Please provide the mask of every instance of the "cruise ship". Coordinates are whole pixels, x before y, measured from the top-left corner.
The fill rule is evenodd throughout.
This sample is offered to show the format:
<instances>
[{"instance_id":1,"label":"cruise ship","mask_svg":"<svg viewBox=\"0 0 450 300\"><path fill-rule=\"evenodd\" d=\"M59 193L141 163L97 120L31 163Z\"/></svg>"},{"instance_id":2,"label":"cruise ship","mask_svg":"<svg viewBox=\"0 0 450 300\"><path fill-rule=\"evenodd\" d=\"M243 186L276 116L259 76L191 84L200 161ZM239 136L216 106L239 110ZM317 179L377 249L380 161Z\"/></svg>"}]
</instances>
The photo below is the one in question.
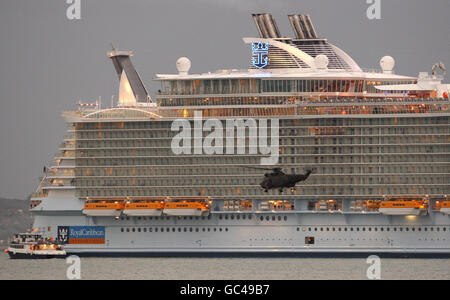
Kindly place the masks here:
<instances>
[{"instance_id":1,"label":"cruise ship","mask_svg":"<svg viewBox=\"0 0 450 300\"><path fill-rule=\"evenodd\" d=\"M394 74L395 61L390 55L380 58L380 70L364 70L343 50L318 35L309 15L295 14L287 16L293 31L293 37L282 37L272 14L252 14L259 36L242 38L248 46L248 65L240 69L227 69L198 74L190 74L191 61L183 56L176 61L177 74L156 74L154 79L161 87L150 95L132 63L132 52L113 49L107 55L112 61L119 80L118 102L104 109L99 103L78 103L78 109L61 112L67 126L67 133L52 164L44 168L44 175L30 202L30 209L34 217L33 231L63 244L67 254L98 256L329 256L339 257L375 254L385 256L450 256L450 167L449 84L442 83L446 70L443 63L435 64L430 73L422 72L416 77ZM261 186L262 181L273 175L263 168L273 169L282 174L308 174L307 179L288 188L266 189Z\"/></svg>"}]
</instances>

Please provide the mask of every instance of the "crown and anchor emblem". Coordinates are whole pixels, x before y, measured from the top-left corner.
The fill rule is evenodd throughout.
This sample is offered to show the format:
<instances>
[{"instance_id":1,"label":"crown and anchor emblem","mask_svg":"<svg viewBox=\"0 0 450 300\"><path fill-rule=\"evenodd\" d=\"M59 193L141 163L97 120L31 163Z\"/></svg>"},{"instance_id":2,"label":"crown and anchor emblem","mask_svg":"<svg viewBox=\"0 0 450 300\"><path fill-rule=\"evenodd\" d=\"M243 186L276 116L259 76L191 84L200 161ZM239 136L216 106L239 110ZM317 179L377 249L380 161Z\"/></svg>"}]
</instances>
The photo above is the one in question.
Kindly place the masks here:
<instances>
[{"instance_id":1,"label":"crown and anchor emblem","mask_svg":"<svg viewBox=\"0 0 450 300\"><path fill-rule=\"evenodd\" d=\"M269 44L270 43L265 43L260 42L256 43L252 43L252 64L257 68L261 69L267 66L268 64Z\"/></svg>"},{"instance_id":2,"label":"crown and anchor emblem","mask_svg":"<svg viewBox=\"0 0 450 300\"><path fill-rule=\"evenodd\" d=\"M68 238L68 228L66 227L60 227L58 230L58 239L62 242L67 242Z\"/></svg>"}]
</instances>

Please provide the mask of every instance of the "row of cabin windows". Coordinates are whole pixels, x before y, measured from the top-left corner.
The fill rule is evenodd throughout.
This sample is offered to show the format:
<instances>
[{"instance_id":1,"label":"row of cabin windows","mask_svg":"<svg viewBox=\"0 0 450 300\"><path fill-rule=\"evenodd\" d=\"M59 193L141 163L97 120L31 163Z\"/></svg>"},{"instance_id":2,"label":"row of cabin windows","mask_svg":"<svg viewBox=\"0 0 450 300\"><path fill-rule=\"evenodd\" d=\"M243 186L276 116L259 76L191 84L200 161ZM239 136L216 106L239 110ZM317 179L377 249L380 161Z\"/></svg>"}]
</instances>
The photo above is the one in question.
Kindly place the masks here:
<instances>
[{"instance_id":1,"label":"row of cabin windows","mask_svg":"<svg viewBox=\"0 0 450 300\"><path fill-rule=\"evenodd\" d=\"M202 228L196 227L176 227L178 228L172 227L152 227L148 228L146 227L140 228L142 227L134 228L136 227L128 228L123 228L123 227L119 230L122 232L128 232L126 233L133 232L143 233L150 232L148 233L157 232L162 232L160 233L167 232L228 232L228 228L216 227L210 228L212 227L200 227Z\"/></svg>"},{"instance_id":2,"label":"row of cabin windows","mask_svg":"<svg viewBox=\"0 0 450 300\"><path fill-rule=\"evenodd\" d=\"M121 215L120 220L130 220L130 218L138 220L169 220L173 219L184 220L205 220L209 220L211 219L211 215L207 215L209 216L200 216L202 217L196 216L153 216L155 217L149 216L140 216L136 217L122 216Z\"/></svg>"},{"instance_id":3,"label":"row of cabin windows","mask_svg":"<svg viewBox=\"0 0 450 300\"><path fill-rule=\"evenodd\" d=\"M326 232L333 231L331 232L339 231L337 232L346 231L355 231L360 232L358 231L366 232L366 231L370 232L374 231L375 232L379 232L377 231L383 232L385 231L390 232L391 230L394 232L404 232L402 231L409 232L409 231L416 232L414 231L422 232L422 231L426 232L430 231L431 232L440 232L440 231L444 232L448 231L446 227L428 227L412 226L410 227L392 227L394 228L388 227L349 227L313 227L315 228L307 227L309 228L303 227L297 227L297 231L315 231L313 232L321 231L319 232L328 231ZM450 232L450 227L448 229Z\"/></svg>"},{"instance_id":4,"label":"row of cabin windows","mask_svg":"<svg viewBox=\"0 0 450 300\"><path fill-rule=\"evenodd\" d=\"M411 117L413 118L368 118L330 119L290 120L280 120L280 127L290 126L331 125L339 126L378 125L413 125L418 128L422 124L447 124L447 117L441 117L419 118ZM150 121L148 122L97 122L75 123L75 130L96 130L101 129L105 130L110 129L116 130L119 129L149 129L155 131L159 129L171 130L171 121Z\"/></svg>"}]
</instances>

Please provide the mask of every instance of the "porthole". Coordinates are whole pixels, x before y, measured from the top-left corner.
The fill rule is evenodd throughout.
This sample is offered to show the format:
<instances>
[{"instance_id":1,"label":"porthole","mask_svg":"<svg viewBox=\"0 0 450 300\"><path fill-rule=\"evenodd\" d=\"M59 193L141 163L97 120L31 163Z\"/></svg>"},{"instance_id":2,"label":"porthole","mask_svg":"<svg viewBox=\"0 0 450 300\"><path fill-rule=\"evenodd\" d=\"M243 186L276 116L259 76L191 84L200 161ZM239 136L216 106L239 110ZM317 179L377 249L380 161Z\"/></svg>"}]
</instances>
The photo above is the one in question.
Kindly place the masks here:
<instances>
[{"instance_id":1,"label":"porthole","mask_svg":"<svg viewBox=\"0 0 450 300\"><path fill-rule=\"evenodd\" d=\"M135 228L132 228L132 232L135 232Z\"/></svg>"},{"instance_id":2,"label":"porthole","mask_svg":"<svg viewBox=\"0 0 450 300\"><path fill-rule=\"evenodd\" d=\"M266 220L269 221L270 219L270 217L268 216L266 216Z\"/></svg>"},{"instance_id":3,"label":"porthole","mask_svg":"<svg viewBox=\"0 0 450 300\"><path fill-rule=\"evenodd\" d=\"M121 232L124 232L124 228L121 228Z\"/></svg>"},{"instance_id":4,"label":"porthole","mask_svg":"<svg viewBox=\"0 0 450 300\"><path fill-rule=\"evenodd\" d=\"M263 221L264 219L263 215L262 217L261 215L260 220Z\"/></svg>"},{"instance_id":5,"label":"porthole","mask_svg":"<svg viewBox=\"0 0 450 300\"><path fill-rule=\"evenodd\" d=\"M284 221L287 221L288 218L286 217L288 216L284 216Z\"/></svg>"}]
</instances>

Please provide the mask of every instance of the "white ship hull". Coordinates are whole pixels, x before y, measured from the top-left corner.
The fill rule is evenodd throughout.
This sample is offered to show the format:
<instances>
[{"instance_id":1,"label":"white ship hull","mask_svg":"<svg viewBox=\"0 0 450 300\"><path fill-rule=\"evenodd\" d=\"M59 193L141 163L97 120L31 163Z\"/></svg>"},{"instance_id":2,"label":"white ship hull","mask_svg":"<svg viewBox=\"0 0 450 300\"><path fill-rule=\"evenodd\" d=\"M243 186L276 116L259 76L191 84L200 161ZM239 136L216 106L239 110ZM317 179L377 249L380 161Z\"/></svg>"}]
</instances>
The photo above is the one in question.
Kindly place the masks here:
<instances>
[{"instance_id":1,"label":"white ship hull","mask_svg":"<svg viewBox=\"0 0 450 300\"><path fill-rule=\"evenodd\" d=\"M230 212L211 213L209 217L169 217L147 218L134 216L129 218L71 216L67 215L53 216L36 216L35 226L50 226L52 236L58 236L58 226L70 227L90 223L96 231L100 227L103 231L103 240L95 244L88 242L70 241L63 246L68 254L99 256L243 256L251 255L302 256L361 256L375 254L390 256L450 256L450 241L448 237L450 230L450 218L437 210L428 216L415 216L414 220L406 216L388 216L380 214L338 214L293 212L289 213L251 212L240 213ZM313 245L306 242L311 236L314 240Z\"/></svg>"}]
</instances>

